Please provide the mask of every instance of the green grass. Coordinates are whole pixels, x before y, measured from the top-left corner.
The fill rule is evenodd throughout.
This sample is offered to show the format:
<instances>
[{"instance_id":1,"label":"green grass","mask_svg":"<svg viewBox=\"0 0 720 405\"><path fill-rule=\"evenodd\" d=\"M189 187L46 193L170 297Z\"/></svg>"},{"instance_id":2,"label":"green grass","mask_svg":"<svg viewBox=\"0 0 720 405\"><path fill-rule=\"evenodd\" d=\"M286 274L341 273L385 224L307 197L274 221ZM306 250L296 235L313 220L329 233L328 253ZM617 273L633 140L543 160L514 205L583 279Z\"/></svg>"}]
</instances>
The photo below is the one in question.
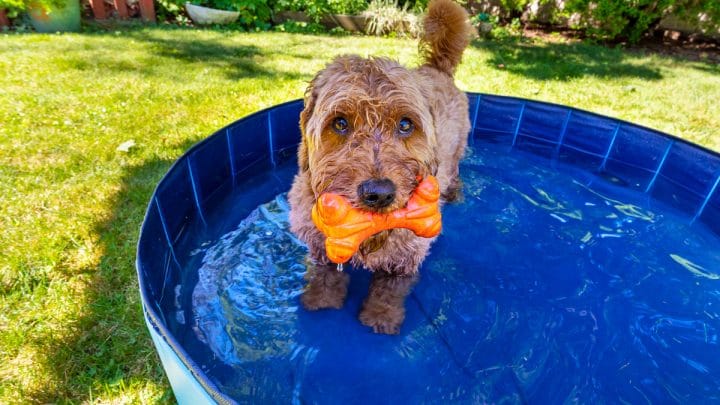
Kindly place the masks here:
<instances>
[{"instance_id":1,"label":"green grass","mask_svg":"<svg viewBox=\"0 0 720 405\"><path fill-rule=\"evenodd\" d=\"M228 123L254 111L301 96L311 76L336 54L385 55L413 65L417 63L415 43L407 40L358 37L324 37L263 33L257 34L149 28L118 32L64 35L2 35L0 45L0 243L0 403L33 402L165 402L173 399L144 325L134 269L135 247L142 218L153 187L172 163L189 146ZM717 66L582 44L550 43L473 43L457 73L457 82L462 89L532 98L565 104L648 125L720 151L717 102L720 98L720 70ZM127 153L116 151L118 144L133 139L137 145Z\"/></svg>"}]
</instances>

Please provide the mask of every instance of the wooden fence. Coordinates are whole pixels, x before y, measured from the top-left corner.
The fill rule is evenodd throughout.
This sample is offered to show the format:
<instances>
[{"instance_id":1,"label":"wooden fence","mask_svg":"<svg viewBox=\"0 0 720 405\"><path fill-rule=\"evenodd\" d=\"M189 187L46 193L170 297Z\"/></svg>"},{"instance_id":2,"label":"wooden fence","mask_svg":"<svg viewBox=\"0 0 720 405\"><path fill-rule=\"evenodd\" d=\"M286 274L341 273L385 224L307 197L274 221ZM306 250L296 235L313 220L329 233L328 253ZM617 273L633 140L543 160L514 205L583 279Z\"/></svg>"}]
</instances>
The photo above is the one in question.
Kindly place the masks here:
<instances>
[{"instance_id":1,"label":"wooden fence","mask_svg":"<svg viewBox=\"0 0 720 405\"><path fill-rule=\"evenodd\" d=\"M156 17L154 7L153 0L139 0L139 5L141 20L148 22L156 22ZM108 11L104 0L90 0L90 4L92 9L94 18L97 20L104 20L108 18ZM113 7L117 14L118 18L123 19L129 18L126 0L113 0Z\"/></svg>"}]
</instances>

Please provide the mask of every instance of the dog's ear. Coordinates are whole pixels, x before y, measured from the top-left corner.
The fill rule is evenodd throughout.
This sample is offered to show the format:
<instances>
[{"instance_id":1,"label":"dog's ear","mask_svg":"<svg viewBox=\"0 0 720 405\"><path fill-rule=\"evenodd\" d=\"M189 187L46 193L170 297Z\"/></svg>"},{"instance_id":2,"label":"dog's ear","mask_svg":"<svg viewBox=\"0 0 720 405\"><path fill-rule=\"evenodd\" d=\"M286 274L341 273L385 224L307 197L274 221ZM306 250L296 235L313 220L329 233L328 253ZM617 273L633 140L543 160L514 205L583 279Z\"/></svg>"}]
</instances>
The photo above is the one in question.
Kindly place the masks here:
<instances>
[{"instance_id":1,"label":"dog's ear","mask_svg":"<svg viewBox=\"0 0 720 405\"><path fill-rule=\"evenodd\" d=\"M309 169L309 162L306 142L304 136L299 146L298 151L298 164L301 172L307 172Z\"/></svg>"},{"instance_id":2,"label":"dog's ear","mask_svg":"<svg viewBox=\"0 0 720 405\"><path fill-rule=\"evenodd\" d=\"M437 158L437 148L439 147L437 137L438 128L437 125L438 120L436 107L433 103L429 103L428 107L429 113L429 119L427 123L423 123L423 126L427 128L426 134L429 143L433 149L432 158L427 164L431 174L436 177L439 166L439 161Z\"/></svg>"},{"instance_id":3,"label":"dog's ear","mask_svg":"<svg viewBox=\"0 0 720 405\"><path fill-rule=\"evenodd\" d=\"M316 94L314 85L315 79L310 84L306 92L304 103L304 108L300 114L300 125L302 137L298 152L298 161L299 167L302 172L305 172L309 170L308 141L309 136L307 127L315 105Z\"/></svg>"}]
</instances>

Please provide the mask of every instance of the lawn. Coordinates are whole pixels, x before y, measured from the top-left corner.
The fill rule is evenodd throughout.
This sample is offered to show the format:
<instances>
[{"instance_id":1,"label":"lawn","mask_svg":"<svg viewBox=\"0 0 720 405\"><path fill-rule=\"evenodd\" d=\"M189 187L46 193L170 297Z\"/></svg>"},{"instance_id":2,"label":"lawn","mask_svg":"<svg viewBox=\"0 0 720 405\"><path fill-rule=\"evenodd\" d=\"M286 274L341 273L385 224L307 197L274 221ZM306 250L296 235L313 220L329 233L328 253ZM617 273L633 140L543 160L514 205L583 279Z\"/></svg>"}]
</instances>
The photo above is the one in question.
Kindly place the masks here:
<instances>
[{"instance_id":1,"label":"lawn","mask_svg":"<svg viewBox=\"0 0 720 405\"><path fill-rule=\"evenodd\" d=\"M176 158L196 142L226 124L259 109L300 97L312 75L336 54L383 55L416 65L416 44L410 40L361 37L323 37L286 34L134 28L111 32L61 35L0 35L0 247L0 403L33 402L112 402L125 403L169 401L173 398L143 322L134 264L136 241L146 205L155 185ZM717 117L720 94L720 66L560 40L529 43L474 41L457 73L457 83L464 90L517 96L570 105L639 123L720 150L720 122ZM127 153L116 149L129 139L135 144Z\"/></svg>"}]
</instances>

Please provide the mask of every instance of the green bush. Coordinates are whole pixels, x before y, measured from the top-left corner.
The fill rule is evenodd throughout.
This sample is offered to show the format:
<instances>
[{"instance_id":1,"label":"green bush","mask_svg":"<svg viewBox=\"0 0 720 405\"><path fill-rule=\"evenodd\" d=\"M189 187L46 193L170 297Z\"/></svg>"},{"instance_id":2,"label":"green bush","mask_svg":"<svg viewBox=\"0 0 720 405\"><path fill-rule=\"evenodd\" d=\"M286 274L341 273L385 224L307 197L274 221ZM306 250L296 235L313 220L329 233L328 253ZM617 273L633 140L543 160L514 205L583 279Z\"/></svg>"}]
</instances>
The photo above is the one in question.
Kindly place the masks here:
<instances>
[{"instance_id":1,"label":"green bush","mask_svg":"<svg viewBox=\"0 0 720 405\"><path fill-rule=\"evenodd\" d=\"M184 5L187 0L155 0L156 8L156 13L159 20L163 20L167 21L172 20L177 20L179 16L184 15Z\"/></svg>"},{"instance_id":2,"label":"green bush","mask_svg":"<svg viewBox=\"0 0 720 405\"><path fill-rule=\"evenodd\" d=\"M39 6L46 9L63 8L66 4L65 0L0 0L0 10L5 9L9 18L15 18L20 14L27 11L30 6Z\"/></svg>"},{"instance_id":3,"label":"green bush","mask_svg":"<svg viewBox=\"0 0 720 405\"><path fill-rule=\"evenodd\" d=\"M279 32L297 33L308 34L317 34L325 32L325 27L317 23L313 23L301 22L289 20L282 23L273 27L273 30Z\"/></svg>"},{"instance_id":4,"label":"green bush","mask_svg":"<svg viewBox=\"0 0 720 405\"><path fill-rule=\"evenodd\" d=\"M552 13L549 17L549 21L556 22L572 17L573 28L584 31L588 37L600 40L611 41L625 40L634 43L640 40L642 36L655 29L661 20L668 15L674 15L705 32L716 32L720 27L720 0L564 0L562 8L550 7ZM507 24L519 17L527 10L531 0L497 0L498 8L494 16L498 21L493 22L493 37L503 36L501 30L507 30ZM473 23L477 26L487 22L479 19L487 14L480 13L474 17ZM558 4L556 0L539 0L539 5ZM508 32L516 30L511 26Z\"/></svg>"},{"instance_id":5,"label":"green bush","mask_svg":"<svg viewBox=\"0 0 720 405\"><path fill-rule=\"evenodd\" d=\"M519 17L525 9L530 2L530 0L499 0L500 6L512 17Z\"/></svg>"},{"instance_id":6,"label":"green bush","mask_svg":"<svg viewBox=\"0 0 720 405\"><path fill-rule=\"evenodd\" d=\"M717 32L720 28L720 1L714 0L686 0L684 1L678 1L674 8L674 13L680 17L692 23L695 23L704 32L710 31Z\"/></svg>"},{"instance_id":7,"label":"green bush","mask_svg":"<svg viewBox=\"0 0 720 405\"><path fill-rule=\"evenodd\" d=\"M568 0L565 4L565 13L579 13L581 17L579 27L592 37L604 40L627 39L632 42L637 42L647 30L658 23L665 12L677 0Z\"/></svg>"},{"instance_id":8,"label":"green bush","mask_svg":"<svg viewBox=\"0 0 720 405\"><path fill-rule=\"evenodd\" d=\"M503 41L520 39L522 36L522 24L519 18L513 18L509 23L501 24L501 20L499 16L493 16L486 13L480 13L469 18L471 23L477 30L479 35L483 37Z\"/></svg>"},{"instance_id":9,"label":"green bush","mask_svg":"<svg viewBox=\"0 0 720 405\"><path fill-rule=\"evenodd\" d=\"M219 9L240 11L240 25L246 28L265 29L270 29L270 23L273 13L281 11L300 11L306 13L314 25L304 26L295 22L289 24L277 30L311 32L320 29L317 25L326 14L358 14L368 7L367 0L192 0L193 4ZM184 3L188 0L156 0L158 16L162 19L171 20L177 20L184 12ZM17 1L15 0L0 0L1 1Z\"/></svg>"},{"instance_id":10,"label":"green bush","mask_svg":"<svg viewBox=\"0 0 720 405\"><path fill-rule=\"evenodd\" d=\"M323 16L330 14L358 14L367 8L368 4L366 0L277 0L274 6L274 10L279 11L300 11L306 13L313 22L319 23Z\"/></svg>"},{"instance_id":11,"label":"green bush","mask_svg":"<svg viewBox=\"0 0 720 405\"><path fill-rule=\"evenodd\" d=\"M368 2L365 0L327 0L328 8L329 12L333 14L357 14L365 10L368 6Z\"/></svg>"},{"instance_id":12,"label":"green bush","mask_svg":"<svg viewBox=\"0 0 720 405\"><path fill-rule=\"evenodd\" d=\"M272 13L268 0L198 0L192 3L202 6L224 10L235 11L240 12L239 23L246 28L269 29Z\"/></svg>"},{"instance_id":13,"label":"green bush","mask_svg":"<svg viewBox=\"0 0 720 405\"><path fill-rule=\"evenodd\" d=\"M398 6L399 8L413 11L415 13L423 13L427 7L429 0L398 0ZM456 0L459 4L466 5L466 0Z\"/></svg>"},{"instance_id":14,"label":"green bush","mask_svg":"<svg viewBox=\"0 0 720 405\"><path fill-rule=\"evenodd\" d=\"M25 2L22 0L0 0L0 9L6 9L8 17L12 18L16 17L20 13L25 10Z\"/></svg>"},{"instance_id":15,"label":"green bush","mask_svg":"<svg viewBox=\"0 0 720 405\"><path fill-rule=\"evenodd\" d=\"M656 27L662 18L671 13L687 18L696 17L700 13L706 13L705 28L717 27L720 22L720 2L716 0L566 0L563 13L567 16L577 12L581 17L579 26L575 27L583 30L591 37L603 40L627 40L632 43L639 41L644 34Z\"/></svg>"}]
</instances>

